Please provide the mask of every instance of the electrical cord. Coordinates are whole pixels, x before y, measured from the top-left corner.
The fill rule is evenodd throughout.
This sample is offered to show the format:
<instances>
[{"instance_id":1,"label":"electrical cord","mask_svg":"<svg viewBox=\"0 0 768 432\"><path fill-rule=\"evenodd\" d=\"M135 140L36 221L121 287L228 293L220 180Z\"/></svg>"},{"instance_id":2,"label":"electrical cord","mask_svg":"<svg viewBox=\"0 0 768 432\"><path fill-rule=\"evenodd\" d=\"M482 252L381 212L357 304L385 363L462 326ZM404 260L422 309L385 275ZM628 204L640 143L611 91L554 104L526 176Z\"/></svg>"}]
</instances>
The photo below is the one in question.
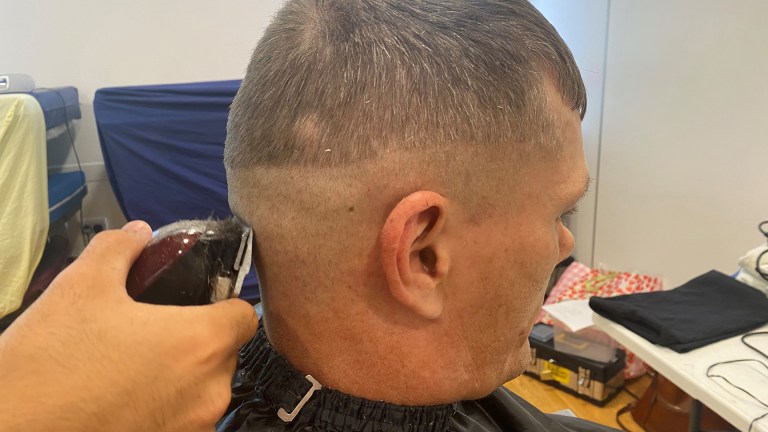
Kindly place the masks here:
<instances>
[{"instance_id":1,"label":"electrical cord","mask_svg":"<svg viewBox=\"0 0 768 432\"><path fill-rule=\"evenodd\" d=\"M763 406L768 408L768 404L761 400L745 389L739 386L735 385L726 378L721 375L710 375L711 369L719 365L734 363L756 362L768 370L768 366L763 361L752 359L742 359L716 363L707 368L707 376L711 378L721 378L732 387L741 391ZM758 348L752 344L748 342L748 339L763 335L768 335L766 331L754 332L743 335L740 339L744 345L768 360L768 354ZM756 270L764 279L768 280L768 274L762 271L761 265L761 261L768 251L763 251L756 259ZM758 224L758 230L768 239L768 221L764 221ZM749 425L748 431L751 432L755 424L768 416L768 411L762 415L753 419Z\"/></svg>"},{"instance_id":2,"label":"electrical cord","mask_svg":"<svg viewBox=\"0 0 768 432\"><path fill-rule=\"evenodd\" d=\"M80 232L84 247L86 246L88 241L86 237L85 230L83 212L83 210L82 199L79 204L80 227Z\"/></svg>"},{"instance_id":3,"label":"electrical cord","mask_svg":"<svg viewBox=\"0 0 768 432\"><path fill-rule=\"evenodd\" d=\"M61 106L64 111L65 122L65 126L69 139L71 147L75 156L79 171L82 171L82 165L75 144L74 139L74 135L70 127L70 123L72 120L69 115L66 102L62 94L58 89L43 87L39 87L34 89L35 91L39 90L48 91L55 93L58 97L61 103Z\"/></svg>"},{"instance_id":4,"label":"electrical cord","mask_svg":"<svg viewBox=\"0 0 768 432\"><path fill-rule=\"evenodd\" d=\"M632 411L637 405L640 398L628 389L626 385L623 385L621 390L625 392L635 399L635 400L627 404L621 408L616 412L615 421L623 431L628 432L633 432L621 421L621 416L627 413L631 413ZM653 380L649 388L655 387L657 384L657 379L656 375L652 375Z\"/></svg>"},{"instance_id":5,"label":"electrical cord","mask_svg":"<svg viewBox=\"0 0 768 432\"><path fill-rule=\"evenodd\" d=\"M763 361L755 359L737 359L714 363L707 368L706 376L716 382L714 378L721 379L733 388L738 390L745 394L764 407L768 409L768 403L762 400L744 388L731 382L728 378L722 375L712 373L712 369L718 366L732 364L739 364L756 363L763 367L768 372L768 365ZM741 342L746 346L762 356L768 359L768 354L748 342L747 339L755 336L768 334L768 332L763 331L745 334L741 338ZM768 416L768 411L760 416L752 419L749 425L748 432L751 432L755 424ZM768 378L768 374L760 374L765 377ZM758 372L757 369L749 367Z\"/></svg>"},{"instance_id":6,"label":"electrical cord","mask_svg":"<svg viewBox=\"0 0 768 432\"><path fill-rule=\"evenodd\" d=\"M764 257L768 256L768 248L759 254L756 259L755 264L755 271L764 279L768 282L768 272L763 271L761 263ZM758 229L768 240L768 220L758 223Z\"/></svg>"},{"instance_id":7,"label":"electrical cord","mask_svg":"<svg viewBox=\"0 0 768 432\"><path fill-rule=\"evenodd\" d=\"M716 363L708 367L706 374L710 379L719 378L723 380L732 387L744 393L761 405L768 408L768 403L764 402L742 387L734 384L724 376L710 374L713 368L720 365L742 363L756 362L768 370L768 365L759 360L751 359L740 359ZM766 331L754 332L743 335L740 339L743 344L766 359L768 359L768 354L758 348L752 344L748 342L748 339L761 335L768 335ZM755 269L761 277L768 280L768 274L762 271L761 262L768 252L768 249L759 254L756 260ZM758 230L768 239L768 220L758 224ZM764 418L768 417L768 411L765 414L753 419L750 423L748 431L751 432L754 425Z\"/></svg>"},{"instance_id":8,"label":"electrical cord","mask_svg":"<svg viewBox=\"0 0 768 432\"><path fill-rule=\"evenodd\" d=\"M751 421L749 427L748 432L751 432L752 430L753 425L758 422L764 418L768 416L768 412L766 412L766 413L756 418Z\"/></svg>"},{"instance_id":9,"label":"electrical cord","mask_svg":"<svg viewBox=\"0 0 768 432\"><path fill-rule=\"evenodd\" d=\"M634 399L633 401L627 404L621 408L616 412L615 421L623 431L632 432L622 421L621 418L624 414L629 413L634 409L640 399L641 398L631 391L629 389L626 384L623 384L618 390L624 392ZM649 388L653 387L657 385L657 375L651 371L647 371L648 375L653 379ZM614 387L608 387L611 388L616 388Z\"/></svg>"},{"instance_id":10,"label":"electrical cord","mask_svg":"<svg viewBox=\"0 0 768 432\"><path fill-rule=\"evenodd\" d=\"M61 106L64 112L64 117L65 121L64 123L70 143L72 149L77 163L78 170L85 176L82 166L75 144L74 135L70 127L70 123L72 120L69 116L65 99L59 90L53 88L39 87L34 90L49 91L55 93L58 97L61 103ZM79 206L80 232L83 242L84 247L87 243L86 234L85 236L84 216L82 203L81 199Z\"/></svg>"},{"instance_id":11,"label":"electrical cord","mask_svg":"<svg viewBox=\"0 0 768 432\"><path fill-rule=\"evenodd\" d=\"M625 392L630 395L630 396L636 400L638 400L641 398L632 392L625 386L623 386L621 390Z\"/></svg>"},{"instance_id":12,"label":"electrical cord","mask_svg":"<svg viewBox=\"0 0 768 432\"><path fill-rule=\"evenodd\" d=\"M741 338L742 343L746 346L762 356L768 359L768 355L753 345L747 342L747 338L750 337L762 335L768 335L768 332L764 331L754 332L743 335Z\"/></svg>"},{"instance_id":13,"label":"electrical cord","mask_svg":"<svg viewBox=\"0 0 768 432\"><path fill-rule=\"evenodd\" d=\"M629 390L625 383L620 389L625 392L635 399L635 400L629 403L617 411L615 419L620 428L626 432L633 432L625 426L621 420L621 416L633 410L641 398ZM658 385L658 374L654 370L650 369L645 373L652 378L651 384L646 392ZM665 401L661 401L666 405L672 405ZM655 397L652 403L655 403L656 399Z\"/></svg>"},{"instance_id":14,"label":"electrical cord","mask_svg":"<svg viewBox=\"0 0 768 432\"><path fill-rule=\"evenodd\" d=\"M706 376L710 378L720 378L734 388L739 390L747 395L764 407L768 408L768 403L762 401L757 397L745 389L733 383L726 377L722 375L712 373L712 369L719 366L730 364L735 364L756 363L764 367L768 372L768 366L760 360L750 359L736 359L734 360L724 361L715 363L709 366L706 372ZM755 371L757 369L751 368ZM763 375L767 377L768 375Z\"/></svg>"},{"instance_id":15,"label":"electrical cord","mask_svg":"<svg viewBox=\"0 0 768 432\"><path fill-rule=\"evenodd\" d=\"M623 431L628 432L633 432L621 421L621 416L631 411L635 406L637 402L633 402L626 405L619 410L616 414L615 421Z\"/></svg>"},{"instance_id":16,"label":"electrical cord","mask_svg":"<svg viewBox=\"0 0 768 432\"><path fill-rule=\"evenodd\" d=\"M619 425L622 430L628 432L632 431L622 422L621 417L623 415L630 412L634 409L637 404L637 400L629 403L617 411L615 418L616 423Z\"/></svg>"}]
</instances>

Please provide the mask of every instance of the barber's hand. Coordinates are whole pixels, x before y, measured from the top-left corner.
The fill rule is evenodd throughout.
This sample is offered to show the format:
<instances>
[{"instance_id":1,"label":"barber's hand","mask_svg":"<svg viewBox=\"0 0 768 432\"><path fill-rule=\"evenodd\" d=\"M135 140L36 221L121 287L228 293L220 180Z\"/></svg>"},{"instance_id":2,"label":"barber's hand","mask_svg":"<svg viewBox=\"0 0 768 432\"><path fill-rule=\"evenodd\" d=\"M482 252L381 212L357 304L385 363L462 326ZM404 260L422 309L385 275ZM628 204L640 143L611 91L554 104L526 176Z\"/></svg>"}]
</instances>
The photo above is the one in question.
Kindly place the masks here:
<instances>
[{"instance_id":1,"label":"barber's hand","mask_svg":"<svg viewBox=\"0 0 768 432\"><path fill-rule=\"evenodd\" d=\"M156 306L134 302L126 293L125 283L130 267L151 237L150 227L142 222L132 222L121 230L106 231L96 236L78 259L56 278L48 289L0 338L0 430L49 431L99 430L108 431L211 431L230 401L230 388L238 348L255 334L258 321L252 306L240 300L230 300L212 305L195 307Z\"/></svg>"}]
</instances>

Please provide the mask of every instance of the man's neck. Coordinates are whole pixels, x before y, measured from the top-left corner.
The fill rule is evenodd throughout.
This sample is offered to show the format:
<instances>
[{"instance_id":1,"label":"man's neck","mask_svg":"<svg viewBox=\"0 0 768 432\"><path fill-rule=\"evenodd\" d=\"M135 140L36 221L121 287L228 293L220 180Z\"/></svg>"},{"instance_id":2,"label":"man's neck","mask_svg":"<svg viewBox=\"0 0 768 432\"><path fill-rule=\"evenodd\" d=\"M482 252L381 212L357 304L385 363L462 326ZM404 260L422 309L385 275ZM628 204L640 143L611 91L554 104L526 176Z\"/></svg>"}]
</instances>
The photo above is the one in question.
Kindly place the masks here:
<instances>
[{"instance_id":1,"label":"man's neck","mask_svg":"<svg viewBox=\"0 0 768 432\"><path fill-rule=\"evenodd\" d=\"M240 368L233 389L233 406L247 407L247 416L254 415L260 419L257 423L268 428L267 423L285 425L277 422L290 422L295 430L347 430L351 431L376 430L422 432L444 432L456 411L457 404L447 404L427 406L404 406L381 401L366 400L323 386L291 365L286 358L278 353L267 339L264 328L260 328L255 338L240 350ZM240 430L244 417L230 414L223 423L223 430ZM258 402L250 405L246 402Z\"/></svg>"},{"instance_id":2,"label":"man's neck","mask_svg":"<svg viewBox=\"0 0 768 432\"><path fill-rule=\"evenodd\" d=\"M459 359L459 354L452 349L450 341L443 340L444 335L435 334L432 328L411 328L405 327L387 328L370 324L369 317L362 317L358 320L342 319L305 320L301 322L285 319L285 315L269 311L265 318L265 328L272 344L296 369L317 379L323 386L366 399L413 406L434 405L454 402L472 394L472 387L478 383L467 373L473 369ZM483 396L480 389L474 396Z\"/></svg>"}]
</instances>

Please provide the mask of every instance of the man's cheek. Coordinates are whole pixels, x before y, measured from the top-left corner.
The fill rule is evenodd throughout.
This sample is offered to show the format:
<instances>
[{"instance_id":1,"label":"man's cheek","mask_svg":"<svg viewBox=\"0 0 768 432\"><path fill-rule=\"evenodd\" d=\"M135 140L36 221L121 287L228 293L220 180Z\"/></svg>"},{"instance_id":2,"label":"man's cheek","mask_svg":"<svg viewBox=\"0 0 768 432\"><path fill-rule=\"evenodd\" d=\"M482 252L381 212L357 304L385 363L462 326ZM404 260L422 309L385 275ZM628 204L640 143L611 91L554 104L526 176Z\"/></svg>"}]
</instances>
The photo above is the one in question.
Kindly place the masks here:
<instances>
[{"instance_id":1,"label":"man's cheek","mask_svg":"<svg viewBox=\"0 0 768 432\"><path fill-rule=\"evenodd\" d=\"M521 345L517 353L516 360L515 358L512 374L509 378L511 379L516 377L523 373L527 367L530 363L531 359L531 350L527 338L525 338L525 342Z\"/></svg>"},{"instance_id":2,"label":"man's cheek","mask_svg":"<svg viewBox=\"0 0 768 432\"><path fill-rule=\"evenodd\" d=\"M526 337L525 341L521 355L521 360L522 360L524 364L529 364L531 360L531 352L530 345L527 338Z\"/></svg>"}]
</instances>

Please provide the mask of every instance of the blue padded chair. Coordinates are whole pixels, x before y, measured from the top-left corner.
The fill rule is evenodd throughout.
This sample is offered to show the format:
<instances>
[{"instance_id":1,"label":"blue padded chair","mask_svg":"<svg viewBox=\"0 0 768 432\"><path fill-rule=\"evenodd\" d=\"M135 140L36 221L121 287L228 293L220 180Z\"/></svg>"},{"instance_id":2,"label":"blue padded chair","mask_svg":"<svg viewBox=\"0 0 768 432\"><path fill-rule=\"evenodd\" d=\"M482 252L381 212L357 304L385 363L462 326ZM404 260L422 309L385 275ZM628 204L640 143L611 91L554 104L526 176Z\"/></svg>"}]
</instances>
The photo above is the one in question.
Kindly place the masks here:
<instances>
[{"instance_id":1,"label":"blue padded chair","mask_svg":"<svg viewBox=\"0 0 768 432\"><path fill-rule=\"evenodd\" d=\"M66 221L80 208L82 200L87 193L87 187L83 171L75 171L50 175L48 176L48 196L50 224Z\"/></svg>"},{"instance_id":2,"label":"blue padded chair","mask_svg":"<svg viewBox=\"0 0 768 432\"><path fill-rule=\"evenodd\" d=\"M32 96L36 98L43 111L48 141L59 143L58 141L52 141L58 136L69 135L69 140L62 140L61 144L74 145L72 132L70 128L73 121L81 118L78 90L74 87L61 87L59 88L40 88L31 92ZM80 170L76 171L53 174L48 175L48 194L50 223L63 222L70 218L79 209L83 198L88 193L84 173Z\"/></svg>"}]
</instances>

